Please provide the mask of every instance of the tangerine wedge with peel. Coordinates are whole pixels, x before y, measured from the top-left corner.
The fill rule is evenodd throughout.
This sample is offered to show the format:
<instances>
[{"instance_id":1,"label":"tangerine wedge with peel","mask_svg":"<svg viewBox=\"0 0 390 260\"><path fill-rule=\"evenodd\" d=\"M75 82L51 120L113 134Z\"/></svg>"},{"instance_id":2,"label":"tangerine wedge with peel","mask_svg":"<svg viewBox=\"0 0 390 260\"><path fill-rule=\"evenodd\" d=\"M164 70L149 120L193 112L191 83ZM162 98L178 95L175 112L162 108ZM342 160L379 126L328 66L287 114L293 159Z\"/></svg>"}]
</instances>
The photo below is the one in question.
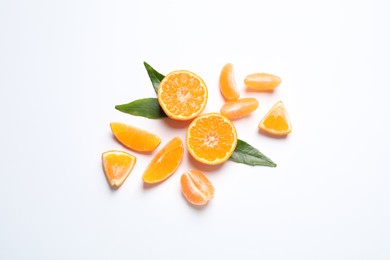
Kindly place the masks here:
<instances>
[{"instance_id":1,"label":"tangerine wedge with peel","mask_svg":"<svg viewBox=\"0 0 390 260\"><path fill-rule=\"evenodd\" d=\"M184 173L183 173L180 180L182 192L187 201L194 205L205 205L208 201L214 197L214 188L212 184L204 174L196 170L190 170Z\"/></svg>"},{"instance_id":2,"label":"tangerine wedge with peel","mask_svg":"<svg viewBox=\"0 0 390 260\"><path fill-rule=\"evenodd\" d=\"M282 101L278 101L270 110L261 121L258 127L262 130L270 134L278 136L284 136L288 134L292 131L291 123L287 112Z\"/></svg>"},{"instance_id":3,"label":"tangerine wedge with peel","mask_svg":"<svg viewBox=\"0 0 390 260\"><path fill-rule=\"evenodd\" d=\"M186 136L187 146L188 149L193 158L200 162L211 165L221 164L230 158L237 145L237 135L235 127L231 121L226 117L217 113L212 113L208 114L205 114L198 117L189 125Z\"/></svg>"},{"instance_id":4,"label":"tangerine wedge with peel","mask_svg":"<svg viewBox=\"0 0 390 260\"><path fill-rule=\"evenodd\" d=\"M181 139L179 137L175 137L164 146L154 157L149 164L145 170L142 178L145 183L151 184L160 182L164 180L170 176L175 172L179 165L182 159L184 152L183 144Z\"/></svg>"},{"instance_id":5,"label":"tangerine wedge with peel","mask_svg":"<svg viewBox=\"0 0 390 260\"><path fill-rule=\"evenodd\" d=\"M107 179L111 187L115 188L119 188L123 183L126 179L132 170L136 162L136 157L128 153L121 151L116 150L113 150L102 153L102 159L103 169L105 173Z\"/></svg>"},{"instance_id":6,"label":"tangerine wedge with peel","mask_svg":"<svg viewBox=\"0 0 390 260\"><path fill-rule=\"evenodd\" d=\"M224 104L221 109L221 114L229 118L230 119L236 119L244 117L248 115L258 108L258 103L257 99L253 98L244 98L234 101L229 101Z\"/></svg>"},{"instance_id":7,"label":"tangerine wedge with peel","mask_svg":"<svg viewBox=\"0 0 390 260\"><path fill-rule=\"evenodd\" d=\"M187 120L192 119L199 115L205 108L208 98L208 91L205 83L199 76L192 72L184 70L177 70L179 71L174 71L165 76L163 80L160 83L158 90L158 101L161 107L169 118L179 120Z\"/></svg>"},{"instance_id":8,"label":"tangerine wedge with peel","mask_svg":"<svg viewBox=\"0 0 390 260\"><path fill-rule=\"evenodd\" d=\"M140 152L149 152L154 150L161 143L161 139L156 135L147 131L133 126L127 125L123 123L114 122L110 124L110 126L112 131L117 140L123 145L128 148Z\"/></svg>"},{"instance_id":9,"label":"tangerine wedge with peel","mask_svg":"<svg viewBox=\"0 0 390 260\"><path fill-rule=\"evenodd\" d=\"M275 89L276 87L280 85L281 81L280 77L271 74L265 73L255 73L247 76L244 81L245 84L248 88L259 91L271 91Z\"/></svg>"},{"instance_id":10,"label":"tangerine wedge with peel","mask_svg":"<svg viewBox=\"0 0 390 260\"><path fill-rule=\"evenodd\" d=\"M226 100L235 100L239 99L240 95L235 82L233 65L231 63L227 63L223 68L220 75L219 83L220 91L223 96Z\"/></svg>"}]
</instances>

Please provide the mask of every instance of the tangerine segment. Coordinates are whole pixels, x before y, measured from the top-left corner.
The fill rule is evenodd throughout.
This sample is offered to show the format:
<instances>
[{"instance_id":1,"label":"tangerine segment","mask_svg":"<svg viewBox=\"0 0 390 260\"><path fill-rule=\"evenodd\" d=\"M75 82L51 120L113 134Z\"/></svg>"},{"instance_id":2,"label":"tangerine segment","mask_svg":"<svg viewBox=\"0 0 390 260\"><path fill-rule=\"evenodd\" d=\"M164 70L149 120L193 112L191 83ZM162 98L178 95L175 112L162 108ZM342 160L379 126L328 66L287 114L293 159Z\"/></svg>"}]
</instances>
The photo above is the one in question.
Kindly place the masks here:
<instances>
[{"instance_id":1,"label":"tangerine segment","mask_svg":"<svg viewBox=\"0 0 390 260\"><path fill-rule=\"evenodd\" d=\"M279 136L283 136L289 134L292 130L292 129L289 117L287 112L282 102L283 101L278 101L271 109L261 121L258 127L262 130L263 130L271 134Z\"/></svg>"},{"instance_id":2,"label":"tangerine segment","mask_svg":"<svg viewBox=\"0 0 390 260\"><path fill-rule=\"evenodd\" d=\"M214 188L212 184L204 174L196 170L190 170L182 174L180 182L181 182L181 186L182 192L186 199L191 203L195 205L205 205L208 201L214 197Z\"/></svg>"},{"instance_id":3,"label":"tangerine segment","mask_svg":"<svg viewBox=\"0 0 390 260\"><path fill-rule=\"evenodd\" d=\"M229 119L222 115L217 113L211 113L200 116L193 121L188 128L186 138L188 149L193 158L200 162L211 165L221 164L230 158L236 147L237 143L237 135L236 130L233 124Z\"/></svg>"},{"instance_id":4,"label":"tangerine segment","mask_svg":"<svg viewBox=\"0 0 390 260\"><path fill-rule=\"evenodd\" d=\"M108 181L111 187L118 188L121 186L128 176L133 168L136 162L136 157L128 153L122 151L114 150L113 150L102 153L102 162L104 171Z\"/></svg>"},{"instance_id":5,"label":"tangerine segment","mask_svg":"<svg viewBox=\"0 0 390 260\"><path fill-rule=\"evenodd\" d=\"M281 78L275 75L270 74L266 73L255 73L247 76L244 81L245 85L250 88L255 90L262 91L270 91L274 90L277 86L279 86L281 82Z\"/></svg>"},{"instance_id":6,"label":"tangerine segment","mask_svg":"<svg viewBox=\"0 0 390 260\"><path fill-rule=\"evenodd\" d=\"M179 137L175 137L162 148L155 156L151 161L145 170L143 177L143 181L151 184L160 182L164 180L173 174L179 165L183 156L184 152L183 143Z\"/></svg>"},{"instance_id":7,"label":"tangerine segment","mask_svg":"<svg viewBox=\"0 0 390 260\"><path fill-rule=\"evenodd\" d=\"M110 126L114 135L119 142L126 147L133 150L141 152L148 152L152 151L161 143L161 139L156 135L145 130L139 129L139 128L122 123L112 122Z\"/></svg>"},{"instance_id":8,"label":"tangerine segment","mask_svg":"<svg viewBox=\"0 0 390 260\"><path fill-rule=\"evenodd\" d=\"M181 70L174 71L165 76L163 80L160 83L158 90L158 100L160 105L166 114L171 118L179 120L188 120L194 118L202 112L206 105L208 97L208 90L203 80L197 75L189 71Z\"/></svg>"},{"instance_id":9,"label":"tangerine segment","mask_svg":"<svg viewBox=\"0 0 390 260\"><path fill-rule=\"evenodd\" d=\"M234 101L229 101L224 104L221 109L221 114L231 119L236 119L241 118L246 116L258 108L258 103L257 99L253 98L244 98Z\"/></svg>"},{"instance_id":10,"label":"tangerine segment","mask_svg":"<svg viewBox=\"0 0 390 260\"><path fill-rule=\"evenodd\" d=\"M233 65L231 63L227 63L223 68L221 72L219 81L220 91L223 96L226 100L235 100L239 99L240 95L236 86L236 82L235 82Z\"/></svg>"}]
</instances>

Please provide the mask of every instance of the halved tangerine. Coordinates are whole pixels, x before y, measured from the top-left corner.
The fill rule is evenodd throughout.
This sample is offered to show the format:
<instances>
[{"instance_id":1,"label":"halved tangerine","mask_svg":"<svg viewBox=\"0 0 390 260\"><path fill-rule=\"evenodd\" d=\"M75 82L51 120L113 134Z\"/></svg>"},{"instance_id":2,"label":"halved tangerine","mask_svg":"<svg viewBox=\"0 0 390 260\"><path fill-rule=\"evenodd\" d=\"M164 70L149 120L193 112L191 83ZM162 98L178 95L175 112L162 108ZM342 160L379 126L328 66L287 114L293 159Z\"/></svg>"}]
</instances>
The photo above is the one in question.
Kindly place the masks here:
<instances>
[{"instance_id":1,"label":"halved tangerine","mask_svg":"<svg viewBox=\"0 0 390 260\"><path fill-rule=\"evenodd\" d=\"M121 186L128 176L133 168L136 162L136 157L128 153L122 151L116 150L113 150L102 153L102 159L103 169L109 183L111 187L118 188Z\"/></svg>"},{"instance_id":2,"label":"halved tangerine","mask_svg":"<svg viewBox=\"0 0 390 260\"><path fill-rule=\"evenodd\" d=\"M229 119L222 115L217 113L211 113L209 114L205 114L195 119L188 127L186 138L188 149L193 158L200 162L211 165L221 164L230 158L236 147L237 143L237 135L236 130L233 124Z\"/></svg>"},{"instance_id":3,"label":"halved tangerine","mask_svg":"<svg viewBox=\"0 0 390 260\"><path fill-rule=\"evenodd\" d=\"M191 204L198 205L205 205L208 201L214 197L214 188L212 184L204 174L199 171L195 170L190 170L182 174L180 182L181 182L181 186L182 192L184 196Z\"/></svg>"},{"instance_id":4,"label":"halved tangerine","mask_svg":"<svg viewBox=\"0 0 390 260\"><path fill-rule=\"evenodd\" d=\"M178 120L187 120L192 119L199 115L204 109L206 105L208 97L208 91L205 83L199 76L192 72L184 70L178 70L172 72L165 76L163 80L160 83L158 90L158 100L160 105L166 114L171 118Z\"/></svg>"},{"instance_id":5,"label":"halved tangerine","mask_svg":"<svg viewBox=\"0 0 390 260\"><path fill-rule=\"evenodd\" d=\"M278 101L270 110L262 120L258 126L260 129L268 133L279 136L283 136L289 134L292 130L291 123L287 112L282 102L283 101Z\"/></svg>"},{"instance_id":6,"label":"halved tangerine","mask_svg":"<svg viewBox=\"0 0 390 260\"><path fill-rule=\"evenodd\" d=\"M142 178L144 182L151 184L160 182L164 180L170 176L175 172L179 165L183 156L184 152L183 143L179 137L175 137L164 146L155 156L151 161L145 170Z\"/></svg>"}]
</instances>

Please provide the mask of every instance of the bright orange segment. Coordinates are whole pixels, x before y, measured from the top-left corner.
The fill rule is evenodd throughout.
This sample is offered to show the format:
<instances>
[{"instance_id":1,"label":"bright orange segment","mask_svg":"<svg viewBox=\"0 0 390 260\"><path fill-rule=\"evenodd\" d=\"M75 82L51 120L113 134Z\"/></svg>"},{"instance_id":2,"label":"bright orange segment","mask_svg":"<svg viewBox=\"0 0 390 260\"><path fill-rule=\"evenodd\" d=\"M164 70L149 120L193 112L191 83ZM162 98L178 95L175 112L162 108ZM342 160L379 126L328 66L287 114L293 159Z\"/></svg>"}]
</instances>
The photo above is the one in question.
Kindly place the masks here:
<instances>
[{"instance_id":1,"label":"bright orange segment","mask_svg":"<svg viewBox=\"0 0 390 260\"><path fill-rule=\"evenodd\" d=\"M255 73L247 76L244 81L245 85L250 88L254 90L263 91L270 91L274 90L277 86L279 86L281 82L281 78L275 75L270 74L266 73Z\"/></svg>"},{"instance_id":2,"label":"bright orange segment","mask_svg":"<svg viewBox=\"0 0 390 260\"><path fill-rule=\"evenodd\" d=\"M258 127L262 130L263 130L271 134L279 136L283 136L289 134L292 130L292 129L289 117L287 112L282 102L283 101L278 101L271 109L264 118L263 118Z\"/></svg>"},{"instance_id":3,"label":"bright orange segment","mask_svg":"<svg viewBox=\"0 0 390 260\"><path fill-rule=\"evenodd\" d=\"M194 118L202 112L207 104L208 94L207 88L203 80L197 75L189 71L180 70L178 71L174 71L165 76L159 85L158 94L158 100L160 105L166 114L171 118L178 120L188 120Z\"/></svg>"},{"instance_id":4,"label":"bright orange segment","mask_svg":"<svg viewBox=\"0 0 390 260\"><path fill-rule=\"evenodd\" d=\"M214 197L214 188L212 184L204 174L196 170L190 170L182 174L180 182L181 182L181 186L182 192L185 198L191 203L195 205L205 205L208 201Z\"/></svg>"},{"instance_id":5,"label":"bright orange segment","mask_svg":"<svg viewBox=\"0 0 390 260\"><path fill-rule=\"evenodd\" d=\"M258 108L258 103L257 99L253 98L244 98L234 101L229 101L224 104L221 109L221 114L231 119L236 119L244 117L248 115L254 111Z\"/></svg>"},{"instance_id":6,"label":"bright orange segment","mask_svg":"<svg viewBox=\"0 0 390 260\"><path fill-rule=\"evenodd\" d=\"M239 99L240 95L236 86L236 82L235 82L233 65L231 63L227 63L223 68L220 75L219 85L220 87L220 91L223 96L226 100L235 100Z\"/></svg>"},{"instance_id":7,"label":"bright orange segment","mask_svg":"<svg viewBox=\"0 0 390 260\"><path fill-rule=\"evenodd\" d=\"M184 153L183 143L179 137L175 137L162 148L155 156L151 161L147 167L144 173L143 177L143 181L151 184L160 182L164 180L173 174L176 170L180 163Z\"/></svg>"},{"instance_id":8,"label":"bright orange segment","mask_svg":"<svg viewBox=\"0 0 390 260\"><path fill-rule=\"evenodd\" d=\"M193 158L200 162L211 165L221 164L230 158L236 147L237 143L237 135L236 130L232 122L226 117L216 113L211 113L200 116L193 121L188 128L186 137L188 149Z\"/></svg>"},{"instance_id":9,"label":"bright orange segment","mask_svg":"<svg viewBox=\"0 0 390 260\"><path fill-rule=\"evenodd\" d=\"M116 138L121 144L130 149L140 152L148 152L152 151L161 143L161 139L157 135L135 127L121 123L114 122L110 124L113 133Z\"/></svg>"},{"instance_id":10,"label":"bright orange segment","mask_svg":"<svg viewBox=\"0 0 390 260\"><path fill-rule=\"evenodd\" d=\"M128 176L133 168L136 162L136 157L128 153L121 151L113 150L111 151L107 151L102 154L102 162L104 171L107 179L111 187L118 188L121 186Z\"/></svg>"}]
</instances>

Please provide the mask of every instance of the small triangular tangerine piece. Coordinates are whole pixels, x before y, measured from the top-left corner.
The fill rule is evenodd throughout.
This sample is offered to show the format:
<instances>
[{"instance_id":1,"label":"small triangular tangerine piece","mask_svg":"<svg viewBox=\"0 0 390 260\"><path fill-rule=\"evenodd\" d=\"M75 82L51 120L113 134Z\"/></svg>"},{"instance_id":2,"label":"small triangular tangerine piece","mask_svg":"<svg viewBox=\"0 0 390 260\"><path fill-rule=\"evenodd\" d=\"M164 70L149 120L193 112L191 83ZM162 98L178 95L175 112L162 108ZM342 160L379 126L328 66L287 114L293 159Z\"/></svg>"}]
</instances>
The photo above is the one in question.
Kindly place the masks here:
<instances>
[{"instance_id":1,"label":"small triangular tangerine piece","mask_svg":"<svg viewBox=\"0 0 390 260\"><path fill-rule=\"evenodd\" d=\"M220 91L223 96L226 100L235 100L239 99L240 95L235 82L233 65L231 63L227 63L223 68L220 74L219 83Z\"/></svg>"},{"instance_id":2,"label":"small triangular tangerine piece","mask_svg":"<svg viewBox=\"0 0 390 260\"><path fill-rule=\"evenodd\" d=\"M278 101L270 110L261 121L258 127L262 130L270 134L278 136L283 136L289 134L292 130L291 123L287 112L282 101Z\"/></svg>"},{"instance_id":3,"label":"small triangular tangerine piece","mask_svg":"<svg viewBox=\"0 0 390 260\"><path fill-rule=\"evenodd\" d=\"M199 115L204 109L207 103L208 95L208 91L205 83L199 76L192 72L185 70L178 70L172 72L165 76L163 80L160 83L158 90L158 100L161 107L169 118L180 120L187 120L192 119Z\"/></svg>"},{"instance_id":4,"label":"small triangular tangerine piece","mask_svg":"<svg viewBox=\"0 0 390 260\"><path fill-rule=\"evenodd\" d=\"M188 149L193 158L200 162L211 165L221 164L230 158L234 151L237 145L237 133L234 124L226 117L217 113L208 113L210 114L205 114L198 117L189 125L186 136L187 146Z\"/></svg>"},{"instance_id":5,"label":"small triangular tangerine piece","mask_svg":"<svg viewBox=\"0 0 390 260\"><path fill-rule=\"evenodd\" d=\"M151 184L160 182L166 179L174 173L178 167L182 159L184 152L183 143L179 137L175 137L164 146L154 157L149 164L145 170L142 178L145 183Z\"/></svg>"},{"instance_id":6,"label":"small triangular tangerine piece","mask_svg":"<svg viewBox=\"0 0 390 260\"><path fill-rule=\"evenodd\" d=\"M104 172L109 183L111 187L118 188L122 185L124 181L125 181L132 170L136 162L136 157L126 152L121 151L117 150L112 150L102 153L102 163Z\"/></svg>"},{"instance_id":7,"label":"small triangular tangerine piece","mask_svg":"<svg viewBox=\"0 0 390 260\"><path fill-rule=\"evenodd\" d=\"M208 201L214 197L214 188L212 184L204 174L199 171L195 170L190 170L182 174L180 182L181 182L181 186L182 192L187 201L195 205L205 205Z\"/></svg>"},{"instance_id":8,"label":"small triangular tangerine piece","mask_svg":"<svg viewBox=\"0 0 390 260\"><path fill-rule=\"evenodd\" d=\"M132 126L122 123L116 122L112 122L110 125L112 131L117 140L123 145L128 148L140 152L149 152L154 150L161 143L161 139L156 135L145 130Z\"/></svg>"}]
</instances>

